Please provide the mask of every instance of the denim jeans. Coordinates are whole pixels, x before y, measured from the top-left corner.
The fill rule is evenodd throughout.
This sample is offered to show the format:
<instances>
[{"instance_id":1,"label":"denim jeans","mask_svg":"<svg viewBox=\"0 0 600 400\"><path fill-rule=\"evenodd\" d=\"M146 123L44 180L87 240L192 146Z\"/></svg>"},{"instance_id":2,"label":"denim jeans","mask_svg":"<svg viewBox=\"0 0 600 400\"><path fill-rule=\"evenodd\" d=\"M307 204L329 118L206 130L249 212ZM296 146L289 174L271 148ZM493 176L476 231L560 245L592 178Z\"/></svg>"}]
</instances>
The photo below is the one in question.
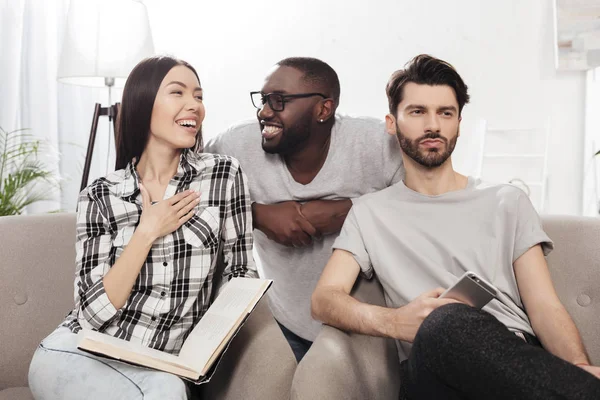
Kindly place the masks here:
<instances>
[{"instance_id":1,"label":"denim jeans","mask_svg":"<svg viewBox=\"0 0 600 400\"><path fill-rule=\"evenodd\" d=\"M117 361L95 356L77 349L78 336L65 327L59 327L42 341L34 354L29 371L29 386L35 399L54 400L86 399L91 400L124 399L140 399L149 400L160 399L187 400L190 395L190 387L181 379L174 375L131 365Z\"/></svg>"},{"instance_id":2,"label":"denim jeans","mask_svg":"<svg viewBox=\"0 0 600 400\"><path fill-rule=\"evenodd\" d=\"M302 338L295 334L287 328L278 322L277 322L292 350L298 363L299 363L310 348L313 342Z\"/></svg>"}]
</instances>

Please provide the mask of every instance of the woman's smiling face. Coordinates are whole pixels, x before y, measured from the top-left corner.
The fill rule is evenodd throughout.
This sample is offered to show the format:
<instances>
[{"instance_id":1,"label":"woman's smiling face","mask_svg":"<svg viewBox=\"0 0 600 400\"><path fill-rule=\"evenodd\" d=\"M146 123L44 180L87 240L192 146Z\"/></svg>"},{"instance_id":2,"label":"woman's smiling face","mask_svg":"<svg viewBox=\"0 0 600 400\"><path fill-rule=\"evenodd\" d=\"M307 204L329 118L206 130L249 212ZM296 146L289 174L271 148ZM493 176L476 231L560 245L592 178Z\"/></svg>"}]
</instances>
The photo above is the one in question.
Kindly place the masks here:
<instances>
[{"instance_id":1,"label":"woman's smiling face","mask_svg":"<svg viewBox=\"0 0 600 400\"><path fill-rule=\"evenodd\" d=\"M201 130L201 125L205 115L205 110L202 97L202 89L194 72L185 66L177 65L170 70L162 81L154 102L151 119L149 144L153 142L162 144L174 149L183 149L193 147Z\"/></svg>"}]
</instances>

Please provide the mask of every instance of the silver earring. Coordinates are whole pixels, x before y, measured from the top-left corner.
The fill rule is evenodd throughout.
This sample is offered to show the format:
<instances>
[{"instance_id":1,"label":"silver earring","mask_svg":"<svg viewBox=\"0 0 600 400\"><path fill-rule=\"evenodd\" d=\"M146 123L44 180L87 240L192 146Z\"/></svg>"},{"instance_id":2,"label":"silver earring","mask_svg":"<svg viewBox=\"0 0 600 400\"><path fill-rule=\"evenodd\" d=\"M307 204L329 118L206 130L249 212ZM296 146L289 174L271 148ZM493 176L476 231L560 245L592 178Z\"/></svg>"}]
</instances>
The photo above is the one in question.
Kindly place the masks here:
<instances>
[{"instance_id":1,"label":"silver earring","mask_svg":"<svg viewBox=\"0 0 600 400\"><path fill-rule=\"evenodd\" d=\"M320 119L319 122L322 123L325 121L322 119Z\"/></svg>"}]
</instances>

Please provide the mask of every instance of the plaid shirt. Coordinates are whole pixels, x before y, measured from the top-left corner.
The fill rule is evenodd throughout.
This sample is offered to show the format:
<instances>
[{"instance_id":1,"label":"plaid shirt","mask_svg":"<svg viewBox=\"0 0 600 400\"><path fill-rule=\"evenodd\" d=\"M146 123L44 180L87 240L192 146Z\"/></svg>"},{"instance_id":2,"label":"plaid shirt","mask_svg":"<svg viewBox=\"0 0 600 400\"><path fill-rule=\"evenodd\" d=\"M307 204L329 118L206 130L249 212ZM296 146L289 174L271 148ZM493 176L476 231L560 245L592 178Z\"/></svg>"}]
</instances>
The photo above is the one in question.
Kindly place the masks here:
<instances>
[{"instance_id":1,"label":"plaid shirt","mask_svg":"<svg viewBox=\"0 0 600 400\"><path fill-rule=\"evenodd\" d=\"M196 154L184 150L176 174L166 188L165 199L190 188L200 192L200 202L196 207L196 215L174 232L155 240L125 305L117 310L109 300L102 279L128 244L139 222L142 209L141 195L138 186L139 179L133 162L126 167L94 182L80 193L78 205L76 251L75 307L62 324L76 333L82 328L97 330L126 340L138 342L149 347L177 354L190 331L206 312L212 295L214 274L220 249L225 263L223 278L225 282L233 276L257 277L252 255L252 227L251 206L246 178L237 160L231 157L211 154Z\"/></svg>"}]
</instances>

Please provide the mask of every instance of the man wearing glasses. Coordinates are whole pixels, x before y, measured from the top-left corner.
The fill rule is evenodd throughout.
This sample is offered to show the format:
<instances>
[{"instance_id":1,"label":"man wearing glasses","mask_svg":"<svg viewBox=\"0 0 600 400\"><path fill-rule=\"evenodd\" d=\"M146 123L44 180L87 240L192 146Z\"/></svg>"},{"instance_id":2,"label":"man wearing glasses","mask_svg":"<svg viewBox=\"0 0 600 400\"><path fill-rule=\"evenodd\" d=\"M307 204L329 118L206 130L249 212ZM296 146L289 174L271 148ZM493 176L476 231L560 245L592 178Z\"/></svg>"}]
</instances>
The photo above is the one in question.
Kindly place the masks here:
<instances>
[{"instance_id":1,"label":"man wearing glasses","mask_svg":"<svg viewBox=\"0 0 600 400\"><path fill-rule=\"evenodd\" d=\"M335 114L340 95L340 84L336 73L328 64L313 58L288 58L277 63L266 79L261 91L251 93L252 104L257 108L258 125L255 121L242 123L229 129L212 140L204 147L206 152L230 155L238 159L247 175L252 199L256 249L260 259L259 271L263 278L274 279L274 284L268 295L271 309L299 362L318 334L321 324L312 319L310 312L310 298L322 271L331 253L331 247L355 198L387 187L401 179L404 171L398 142L385 133L385 124L381 121L369 118L354 118Z\"/></svg>"}]
</instances>

